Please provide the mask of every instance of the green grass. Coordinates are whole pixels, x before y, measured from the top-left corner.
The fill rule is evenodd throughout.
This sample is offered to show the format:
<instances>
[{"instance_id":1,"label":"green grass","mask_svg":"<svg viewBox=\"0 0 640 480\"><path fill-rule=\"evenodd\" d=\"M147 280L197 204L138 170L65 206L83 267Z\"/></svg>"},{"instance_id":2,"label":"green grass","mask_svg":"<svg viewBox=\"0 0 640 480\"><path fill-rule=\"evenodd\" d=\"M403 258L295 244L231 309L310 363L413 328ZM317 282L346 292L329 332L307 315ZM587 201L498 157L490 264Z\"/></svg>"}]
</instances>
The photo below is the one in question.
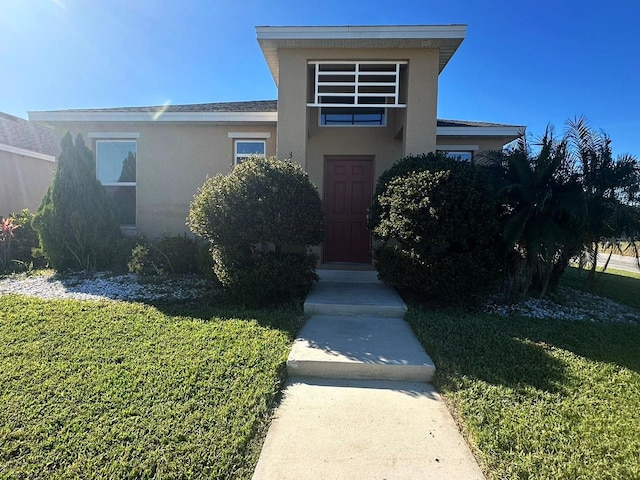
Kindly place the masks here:
<instances>
[{"instance_id":1,"label":"green grass","mask_svg":"<svg viewBox=\"0 0 640 480\"><path fill-rule=\"evenodd\" d=\"M432 356L437 368L435 380L476 450L489 479L639 479L640 472L640 328L636 326L499 317L487 315L428 312L411 308L407 316L426 349Z\"/></svg>"},{"instance_id":2,"label":"green grass","mask_svg":"<svg viewBox=\"0 0 640 480\"><path fill-rule=\"evenodd\" d=\"M561 280L561 285L563 285L599 295L636 308L640 308L640 273L609 269L605 272L598 272L592 286L587 280L587 271L572 267L570 267L565 270Z\"/></svg>"},{"instance_id":3,"label":"green grass","mask_svg":"<svg viewBox=\"0 0 640 480\"><path fill-rule=\"evenodd\" d=\"M302 318L298 307L274 311L228 311L206 304L169 305L159 308L140 304L70 301L46 301L17 296L2 296L0 305L0 478L250 478L259 453L260 441L284 374L284 364L293 336Z\"/></svg>"}]
</instances>

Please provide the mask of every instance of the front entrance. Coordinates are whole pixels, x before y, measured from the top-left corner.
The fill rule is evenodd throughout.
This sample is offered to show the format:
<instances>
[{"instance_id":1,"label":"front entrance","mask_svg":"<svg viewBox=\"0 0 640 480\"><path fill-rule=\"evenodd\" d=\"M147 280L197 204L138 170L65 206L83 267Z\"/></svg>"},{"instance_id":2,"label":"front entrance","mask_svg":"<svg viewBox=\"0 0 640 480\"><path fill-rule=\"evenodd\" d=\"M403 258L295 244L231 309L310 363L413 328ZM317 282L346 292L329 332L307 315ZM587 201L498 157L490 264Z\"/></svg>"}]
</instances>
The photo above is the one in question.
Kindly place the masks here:
<instances>
[{"instance_id":1,"label":"front entrance","mask_svg":"<svg viewBox=\"0 0 640 480\"><path fill-rule=\"evenodd\" d=\"M371 246L370 233L367 227L367 210L371 206L373 190L373 158L345 158L327 158L325 162L324 192L325 226L325 236L323 250L323 262L371 263L370 250Z\"/></svg>"}]
</instances>

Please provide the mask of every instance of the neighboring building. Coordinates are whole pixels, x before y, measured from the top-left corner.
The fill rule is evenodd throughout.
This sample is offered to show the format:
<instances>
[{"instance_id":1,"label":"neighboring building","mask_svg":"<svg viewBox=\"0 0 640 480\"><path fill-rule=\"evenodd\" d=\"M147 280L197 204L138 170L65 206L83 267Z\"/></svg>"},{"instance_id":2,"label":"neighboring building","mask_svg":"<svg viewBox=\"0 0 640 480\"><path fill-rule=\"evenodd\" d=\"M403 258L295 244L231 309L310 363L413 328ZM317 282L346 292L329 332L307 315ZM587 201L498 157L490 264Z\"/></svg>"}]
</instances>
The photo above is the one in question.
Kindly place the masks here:
<instances>
[{"instance_id":1,"label":"neighboring building","mask_svg":"<svg viewBox=\"0 0 640 480\"><path fill-rule=\"evenodd\" d=\"M56 157L59 153L58 140L52 128L0 112L0 215L7 216L27 208L33 212L37 209L52 180L55 169Z\"/></svg>"},{"instance_id":2,"label":"neighboring building","mask_svg":"<svg viewBox=\"0 0 640 480\"><path fill-rule=\"evenodd\" d=\"M30 119L53 125L59 138L67 131L84 134L96 154L97 176L120 205L123 228L153 236L184 231L190 201L207 176L225 173L249 154L274 155L301 163L319 189L324 200L326 233L320 256L323 262L370 263L370 235L365 224L376 178L402 156L440 150L469 161L480 150L499 149L522 134L522 126L436 119L438 76L464 39L466 25L426 26L318 27L257 27L257 38L278 89L278 100L146 107L30 112Z\"/></svg>"}]
</instances>

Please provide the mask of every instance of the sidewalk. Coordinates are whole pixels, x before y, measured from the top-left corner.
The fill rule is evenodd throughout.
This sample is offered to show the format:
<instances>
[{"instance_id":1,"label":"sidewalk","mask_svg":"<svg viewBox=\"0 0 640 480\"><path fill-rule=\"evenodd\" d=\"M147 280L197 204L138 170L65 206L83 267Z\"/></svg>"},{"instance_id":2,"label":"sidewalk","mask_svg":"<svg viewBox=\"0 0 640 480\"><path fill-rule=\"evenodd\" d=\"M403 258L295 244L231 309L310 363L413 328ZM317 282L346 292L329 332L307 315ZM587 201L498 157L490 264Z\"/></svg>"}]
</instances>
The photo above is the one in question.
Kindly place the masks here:
<instances>
[{"instance_id":1,"label":"sidewalk","mask_svg":"<svg viewBox=\"0 0 640 480\"><path fill-rule=\"evenodd\" d=\"M305 309L308 319L293 346L287 364L289 379L269 430L254 476L254 480L279 479L483 479L482 473L441 398L429 382L436 370L403 317L406 307L395 291L378 282L374 272L319 271L321 280L307 298Z\"/></svg>"}]
</instances>

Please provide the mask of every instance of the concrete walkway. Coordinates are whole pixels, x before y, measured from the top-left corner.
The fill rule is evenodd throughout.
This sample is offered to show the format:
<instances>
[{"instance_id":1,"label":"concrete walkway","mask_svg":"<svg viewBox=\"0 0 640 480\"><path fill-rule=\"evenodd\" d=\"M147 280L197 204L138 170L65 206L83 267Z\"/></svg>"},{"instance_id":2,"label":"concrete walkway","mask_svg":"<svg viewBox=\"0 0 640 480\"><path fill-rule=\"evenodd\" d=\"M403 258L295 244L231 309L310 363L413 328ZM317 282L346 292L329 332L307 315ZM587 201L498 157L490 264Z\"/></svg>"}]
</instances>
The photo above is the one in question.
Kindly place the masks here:
<instances>
[{"instance_id":1,"label":"concrete walkway","mask_svg":"<svg viewBox=\"0 0 640 480\"><path fill-rule=\"evenodd\" d=\"M321 279L305 301L305 312L308 319L295 341L287 362L289 376L280 405L274 415L254 476L254 480L277 479L484 479L482 473L441 398L429 383L436 369L403 317L406 307L394 290L378 282L374 272L327 271L318 271Z\"/></svg>"}]
</instances>

